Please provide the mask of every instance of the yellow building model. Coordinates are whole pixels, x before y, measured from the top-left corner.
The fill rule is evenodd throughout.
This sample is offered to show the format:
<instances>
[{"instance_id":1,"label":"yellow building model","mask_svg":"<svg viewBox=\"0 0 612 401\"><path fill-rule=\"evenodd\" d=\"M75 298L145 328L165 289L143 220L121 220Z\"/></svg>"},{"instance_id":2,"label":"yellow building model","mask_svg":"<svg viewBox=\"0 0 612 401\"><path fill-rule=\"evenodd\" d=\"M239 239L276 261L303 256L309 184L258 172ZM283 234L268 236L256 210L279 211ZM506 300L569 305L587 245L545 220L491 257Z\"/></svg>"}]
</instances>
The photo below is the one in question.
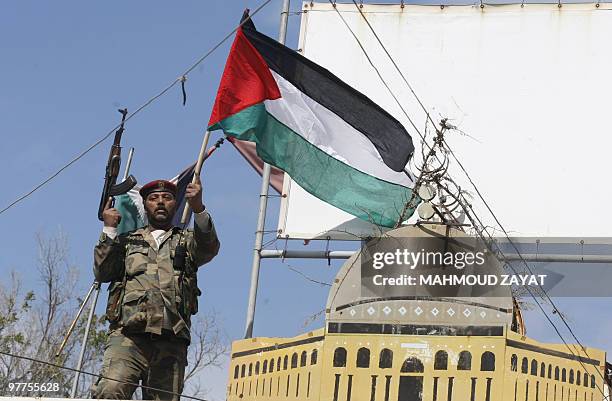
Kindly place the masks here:
<instances>
[{"instance_id":1,"label":"yellow building model","mask_svg":"<svg viewBox=\"0 0 612 401\"><path fill-rule=\"evenodd\" d=\"M607 400L609 391L605 379L606 356L604 351L572 345L540 343L527 337L519 308L508 288L499 288L487 296L423 297L408 287L402 294L384 297L369 294L362 289L361 260L366 253L359 252L348 260L340 270L331 289L327 303L325 327L293 338L256 338L234 341L232 348L227 395L227 400L419 401L592 401ZM399 228L386 234L407 249L426 249L428 238L466 238L466 233L447 226L431 224ZM491 272L502 273L501 264L491 256L487 261L487 267ZM457 295L469 294L469 289L458 288Z\"/></svg>"}]
</instances>

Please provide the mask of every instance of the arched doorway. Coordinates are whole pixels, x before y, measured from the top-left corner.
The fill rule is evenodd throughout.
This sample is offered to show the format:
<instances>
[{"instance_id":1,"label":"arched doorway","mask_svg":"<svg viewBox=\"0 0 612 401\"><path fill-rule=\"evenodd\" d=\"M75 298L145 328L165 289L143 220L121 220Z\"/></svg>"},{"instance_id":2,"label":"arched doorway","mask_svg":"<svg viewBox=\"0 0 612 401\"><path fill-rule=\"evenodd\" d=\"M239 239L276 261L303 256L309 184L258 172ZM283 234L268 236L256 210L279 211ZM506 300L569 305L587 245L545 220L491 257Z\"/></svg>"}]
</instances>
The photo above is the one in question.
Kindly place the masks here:
<instances>
[{"instance_id":1,"label":"arched doorway","mask_svg":"<svg viewBox=\"0 0 612 401\"><path fill-rule=\"evenodd\" d=\"M423 387L423 381L424 365L417 357L409 357L404 362L401 368L400 374L401 372L398 391L398 401L422 401Z\"/></svg>"}]
</instances>

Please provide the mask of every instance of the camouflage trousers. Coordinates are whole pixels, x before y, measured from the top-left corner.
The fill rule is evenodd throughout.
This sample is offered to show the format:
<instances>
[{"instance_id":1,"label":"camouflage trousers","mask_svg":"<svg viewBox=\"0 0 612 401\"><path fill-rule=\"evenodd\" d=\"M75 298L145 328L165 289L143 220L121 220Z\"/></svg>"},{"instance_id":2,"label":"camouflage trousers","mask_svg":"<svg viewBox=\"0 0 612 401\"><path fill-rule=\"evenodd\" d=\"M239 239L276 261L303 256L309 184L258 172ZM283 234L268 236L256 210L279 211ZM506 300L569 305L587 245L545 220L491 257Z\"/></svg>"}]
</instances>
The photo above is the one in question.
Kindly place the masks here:
<instances>
[{"instance_id":1,"label":"camouflage trousers","mask_svg":"<svg viewBox=\"0 0 612 401\"><path fill-rule=\"evenodd\" d=\"M143 399L152 400L179 400L179 396L171 393L180 394L183 389L185 368L187 364L187 341L173 336L160 336L145 334L123 334L120 329L110 331L105 350L101 375L108 378L99 378L92 387L92 398L113 399L131 399L139 381L143 380L141 385L169 391L173 393L142 388Z\"/></svg>"}]
</instances>

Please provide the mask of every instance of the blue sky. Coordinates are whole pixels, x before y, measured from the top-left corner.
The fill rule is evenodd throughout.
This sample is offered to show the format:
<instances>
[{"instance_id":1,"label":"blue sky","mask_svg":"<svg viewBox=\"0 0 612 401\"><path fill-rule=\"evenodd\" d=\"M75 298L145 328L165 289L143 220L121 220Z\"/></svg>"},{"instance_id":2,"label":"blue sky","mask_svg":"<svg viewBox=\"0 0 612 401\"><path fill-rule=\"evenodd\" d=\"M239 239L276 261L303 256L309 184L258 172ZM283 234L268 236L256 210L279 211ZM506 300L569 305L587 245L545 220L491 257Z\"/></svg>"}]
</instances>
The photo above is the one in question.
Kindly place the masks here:
<instances>
[{"instance_id":1,"label":"blue sky","mask_svg":"<svg viewBox=\"0 0 612 401\"><path fill-rule=\"evenodd\" d=\"M72 0L45 2L25 0L4 3L0 19L0 106L4 183L0 196L0 209L21 195L110 130L119 120L119 106L133 110L164 87L236 26L245 7L254 9L263 1L221 0L166 2L145 0L90 2ZM38 288L35 235L39 231L51 236L62 230L69 239L71 260L80 270L79 287L74 290L84 295L92 280L92 250L102 227L96 216L110 138L32 196L0 215L0 271L18 270L27 288ZM229 337L235 340L243 335L260 180L229 144L225 144L206 165L202 174L206 204L216 222L222 245L220 255L200 272L203 309L216 310ZM189 75L187 83L188 104L182 107L180 87L174 88L127 124L122 146L136 148L132 171L141 183L161 177L170 178L196 159L231 39ZM331 282L340 263L321 261L265 261L262 265L255 336L291 336L323 326L321 318L307 326L304 321L324 308L328 288L308 281L288 269L289 265L319 280ZM607 300L565 300L561 302L585 344L609 348ZM274 0L254 20L260 31L277 38L280 0ZM528 312L529 334L539 340L558 341L538 313ZM225 371L210 372L211 397L219 399L224 387ZM300 16L290 16L287 44L295 48ZM268 229L275 229L279 203L273 198L269 208ZM297 11L301 4L293 0L292 9ZM103 292L101 306L107 301ZM348 249L345 243L336 249ZM210 142L220 137L216 132ZM297 242L290 247L302 248Z\"/></svg>"},{"instance_id":2,"label":"blue sky","mask_svg":"<svg viewBox=\"0 0 612 401\"><path fill-rule=\"evenodd\" d=\"M2 119L3 165L7 185L0 193L0 206L4 206L45 178L112 128L120 117L117 108L124 107L133 110L176 78L189 66L236 26L245 8L255 9L261 1L209 1L175 3L148 1L83 3L76 1L46 3L27 1L6 3L0 16L0 47L3 53L0 68L0 112ZM0 270L18 270L26 288L38 288L35 234L41 232L49 236L63 231L69 240L71 260L81 273L76 292L84 295L92 280L92 249L102 228L96 214L111 137L42 189L0 216L1 234ZM232 340L243 335L260 185L260 179L229 144L225 144L206 165L202 174L206 204L214 218L222 244L220 255L200 272L201 304L205 310L214 310L220 315L224 330ZM230 44L231 39L189 75L187 85L188 102L184 108L179 85L128 123L123 138L124 158L132 145L136 150L131 172L142 182L174 176L196 158ZM307 281L278 261L265 261L262 270L255 334L260 335L292 336L306 330L304 323L308 317L324 308L328 289ZM257 28L275 38L278 34L280 1L274 0L256 18ZM292 267L309 266L304 272L329 283L337 269L322 263L292 261ZM288 43L294 47L297 42L299 16L291 16ZM214 371L209 387L222 392L226 374ZM278 201L271 199L268 227L275 228L278 211ZM99 310L107 302L103 291ZM307 328L321 327L321 320ZM220 138L216 132L210 142ZM294 1L293 10L301 5Z\"/></svg>"}]
</instances>

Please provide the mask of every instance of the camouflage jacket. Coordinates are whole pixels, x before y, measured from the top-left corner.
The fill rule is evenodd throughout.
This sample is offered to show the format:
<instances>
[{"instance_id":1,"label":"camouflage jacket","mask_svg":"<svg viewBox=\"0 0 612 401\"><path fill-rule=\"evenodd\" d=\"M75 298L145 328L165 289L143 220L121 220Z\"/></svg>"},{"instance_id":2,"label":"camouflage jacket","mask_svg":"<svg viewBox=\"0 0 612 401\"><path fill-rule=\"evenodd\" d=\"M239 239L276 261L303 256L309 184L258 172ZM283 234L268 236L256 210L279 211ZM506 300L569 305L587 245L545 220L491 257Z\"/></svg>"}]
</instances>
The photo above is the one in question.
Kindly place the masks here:
<instances>
[{"instance_id":1,"label":"camouflage jacket","mask_svg":"<svg viewBox=\"0 0 612 401\"><path fill-rule=\"evenodd\" d=\"M162 328L166 332L171 331L176 335L190 341L191 315L196 314L198 309L198 297L201 293L197 284L197 268L210 261L218 252L220 246L212 220L208 219L208 227L203 228L194 223L194 230L185 230L175 227L163 234L158 247L148 226L113 238L103 233L94 250L94 275L99 282L110 282L106 316L111 325L111 329L120 328L128 332L162 334ZM187 252L184 270L175 270L173 266L175 250L182 236Z\"/></svg>"}]
</instances>

